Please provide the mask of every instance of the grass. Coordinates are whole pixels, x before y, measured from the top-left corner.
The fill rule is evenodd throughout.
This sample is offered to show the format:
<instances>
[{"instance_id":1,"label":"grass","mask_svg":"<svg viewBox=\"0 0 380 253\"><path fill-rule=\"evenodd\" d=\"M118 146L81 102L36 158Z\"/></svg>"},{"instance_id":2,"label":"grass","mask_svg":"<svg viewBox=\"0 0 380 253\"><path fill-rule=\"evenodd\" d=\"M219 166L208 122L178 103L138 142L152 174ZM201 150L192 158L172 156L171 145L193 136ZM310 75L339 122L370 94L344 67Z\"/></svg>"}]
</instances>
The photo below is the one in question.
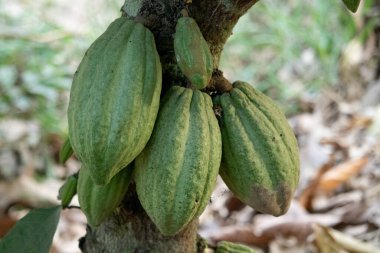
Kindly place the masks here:
<instances>
[{"instance_id":1,"label":"grass","mask_svg":"<svg viewBox=\"0 0 380 253\"><path fill-rule=\"evenodd\" d=\"M340 1L290 0L286 2L279 0L264 0L259 2L240 20L226 46L221 59L221 68L230 80L244 80L276 99L284 108L287 113L295 113L298 109L297 102L290 103L306 93L312 95L316 93L323 87L336 84L338 80L338 63L341 50L355 35L356 30L353 18Z\"/></svg>"}]
</instances>

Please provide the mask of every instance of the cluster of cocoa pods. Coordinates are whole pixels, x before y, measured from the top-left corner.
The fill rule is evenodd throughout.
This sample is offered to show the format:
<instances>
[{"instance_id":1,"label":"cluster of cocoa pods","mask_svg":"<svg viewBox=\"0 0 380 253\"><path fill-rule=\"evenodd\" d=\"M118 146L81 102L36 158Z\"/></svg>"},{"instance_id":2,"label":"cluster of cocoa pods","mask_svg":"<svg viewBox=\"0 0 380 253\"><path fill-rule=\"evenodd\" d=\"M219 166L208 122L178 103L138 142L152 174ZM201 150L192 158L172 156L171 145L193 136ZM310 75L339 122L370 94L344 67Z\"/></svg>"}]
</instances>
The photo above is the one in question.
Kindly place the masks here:
<instances>
[{"instance_id":1,"label":"cluster of cocoa pods","mask_svg":"<svg viewBox=\"0 0 380 253\"><path fill-rule=\"evenodd\" d=\"M174 50L178 66L191 84L191 88L172 86L161 99L162 72L153 34L144 25L120 16L107 29L88 49L74 76L68 111L69 131L69 144L82 164L78 180L62 189L61 198L67 206L76 188L80 204L91 226L99 226L120 204L131 181L135 182L137 195L145 211L163 235L171 236L177 234L190 222L200 216L210 199L219 173L231 191L243 202L259 211L277 216L286 212L299 179L299 159L296 139L284 115L271 99L244 82L234 82L230 91L212 96L203 91L211 79L214 66L212 54L195 20L189 17L183 17L178 20L174 37ZM67 159L64 153L63 160Z\"/></svg>"}]
</instances>

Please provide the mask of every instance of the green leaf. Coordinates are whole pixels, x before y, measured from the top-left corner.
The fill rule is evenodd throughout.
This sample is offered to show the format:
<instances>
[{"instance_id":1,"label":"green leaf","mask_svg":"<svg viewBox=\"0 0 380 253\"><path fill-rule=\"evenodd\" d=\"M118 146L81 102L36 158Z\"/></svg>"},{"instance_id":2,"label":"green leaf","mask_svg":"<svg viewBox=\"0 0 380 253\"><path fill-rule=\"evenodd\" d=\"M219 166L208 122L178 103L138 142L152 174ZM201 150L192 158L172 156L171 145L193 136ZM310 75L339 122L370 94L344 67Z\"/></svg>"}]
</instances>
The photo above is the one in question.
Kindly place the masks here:
<instances>
[{"instance_id":1,"label":"green leaf","mask_svg":"<svg viewBox=\"0 0 380 253\"><path fill-rule=\"evenodd\" d=\"M354 13L356 12L360 3L360 0L343 0L344 3L349 10Z\"/></svg>"},{"instance_id":2,"label":"green leaf","mask_svg":"<svg viewBox=\"0 0 380 253\"><path fill-rule=\"evenodd\" d=\"M77 192L77 182L78 180L77 175L72 175L68 177L66 181L61 187L59 190L58 199L61 200L62 204L62 208L67 208L67 207L70 203L73 197L74 197Z\"/></svg>"},{"instance_id":3,"label":"green leaf","mask_svg":"<svg viewBox=\"0 0 380 253\"><path fill-rule=\"evenodd\" d=\"M64 143L60 150L59 157L59 162L62 164L64 164L73 153L73 150L71 145L70 142L69 138L67 138Z\"/></svg>"},{"instance_id":4,"label":"green leaf","mask_svg":"<svg viewBox=\"0 0 380 253\"><path fill-rule=\"evenodd\" d=\"M50 207L52 208L40 208L31 210L26 216L19 220L16 224L0 241L0 253L19 253L23 252L28 253L48 253L55 233L60 216L61 206Z\"/></svg>"}]
</instances>

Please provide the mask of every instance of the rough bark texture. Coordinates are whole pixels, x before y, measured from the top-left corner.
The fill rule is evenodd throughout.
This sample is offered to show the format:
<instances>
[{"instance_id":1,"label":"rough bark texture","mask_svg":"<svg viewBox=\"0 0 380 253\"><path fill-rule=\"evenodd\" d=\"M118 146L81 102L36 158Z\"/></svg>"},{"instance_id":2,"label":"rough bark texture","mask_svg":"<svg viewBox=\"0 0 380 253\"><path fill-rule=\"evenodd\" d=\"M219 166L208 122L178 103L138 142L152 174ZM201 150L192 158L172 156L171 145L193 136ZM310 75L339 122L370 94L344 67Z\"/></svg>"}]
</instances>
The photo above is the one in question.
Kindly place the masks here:
<instances>
[{"instance_id":1,"label":"rough bark texture","mask_svg":"<svg viewBox=\"0 0 380 253\"><path fill-rule=\"evenodd\" d=\"M129 192L126 196L123 207L118 209L111 218L95 229L88 226L86 238L82 239L80 243L80 248L85 252L89 252L116 253L121 252L125 253L172 252L197 252L197 220L194 221L181 232L173 237L166 237L160 234L158 230L146 214L141 206L135 193L134 185L132 185Z\"/></svg>"},{"instance_id":2,"label":"rough bark texture","mask_svg":"<svg viewBox=\"0 0 380 253\"><path fill-rule=\"evenodd\" d=\"M216 92L221 93L231 89L231 84L223 77L222 72L218 69L220 56L224 45L237 21L257 0L136 0L126 0L122 8L123 14L142 23L154 33L157 47L163 68L163 93L173 85L188 86L187 80L176 65L173 46L173 36L177 19L185 13L194 18L197 22L206 40L209 44L214 60L214 71L212 80L206 90L211 94ZM129 191L121 208L108 220L96 228L88 227L86 236L80 240L80 247L83 252L94 253L102 252L117 253L121 252L130 253L182 253L203 252L204 244L197 234L198 220L193 221L180 233L172 237L166 237L162 236L143 210L138 200L133 185Z\"/></svg>"},{"instance_id":3,"label":"rough bark texture","mask_svg":"<svg viewBox=\"0 0 380 253\"><path fill-rule=\"evenodd\" d=\"M180 85L185 86L187 81L182 74L176 65L173 46L173 36L177 19L181 17L184 12L196 20L205 38L209 45L214 58L214 69L218 69L221 52L226 41L231 34L233 28L239 19L249 8L255 4L258 0L165 0L126 0L122 8L123 14L141 22L154 33L157 47L160 55L163 68L163 89L164 93L171 85Z\"/></svg>"}]
</instances>

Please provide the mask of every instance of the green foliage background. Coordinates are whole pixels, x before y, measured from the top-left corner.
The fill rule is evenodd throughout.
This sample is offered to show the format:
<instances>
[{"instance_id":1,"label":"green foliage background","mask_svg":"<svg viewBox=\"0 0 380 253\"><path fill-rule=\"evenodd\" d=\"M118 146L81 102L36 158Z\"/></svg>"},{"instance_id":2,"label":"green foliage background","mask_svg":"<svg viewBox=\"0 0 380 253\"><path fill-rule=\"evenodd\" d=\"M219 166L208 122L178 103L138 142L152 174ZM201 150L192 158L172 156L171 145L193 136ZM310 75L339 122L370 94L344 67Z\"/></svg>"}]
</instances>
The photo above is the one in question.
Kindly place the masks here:
<instances>
[{"instance_id":1,"label":"green foliage background","mask_svg":"<svg viewBox=\"0 0 380 253\"><path fill-rule=\"evenodd\" d=\"M72 76L85 51L94 39L101 34L110 22L118 16L122 1L91 1L87 0L75 1L52 1L48 0L20 1L0 1L0 19L3 20L0 31L0 119L7 117L38 120L46 134L55 133L64 136L67 130L66 111ZM293 113L298 111L296 98L306 93L312 94L323 86L336 84L337 80L337 64L341 49L355 36L355 26L352 17L340 1L294 0L285 1L277 0L265 0L258 3L239 22L225 48L221 62L221 68L231 81L238 80L248 81L271 96L284 105L287 112Z\"/></svg>"},{"instance_id":2,"label":"green foliage background","mask_svg":"<svg viewBox=\"0 0 380 253\"><path fill-rule=\"evenodd\" d=\"M55 133L62 135L67 131L66 112L72 77L85 51L94 39L101 34L109 22L118 15L120 2L114 1L62 1L38 0L34 1L0 1L0 20L4 20L0 30L0 118L37 119L46 134ZM86 10L85 5L93 7ZM71 21L82 22L77 25Z\"/></svg>"},{"instance_id":3,"label":"green foliage background","mask_svg":"<svg viewBox=\"0 0 380 253\"><path fill-rule=\"evenodd\" d=\"M222 64L227 70L228 75L236 76L249 82L280 102L288 113L294 113L298 110L295 100L306 93L312 94L324 86L336 84L338 79L338 64L340 52L355 35L356 30L353 18L340 1L313 1L295 0L289 1L265 0L257 3L248 14L244 16L235 28L235 34L229 41L224 52Z\"/></svg>"}]
</instances>

